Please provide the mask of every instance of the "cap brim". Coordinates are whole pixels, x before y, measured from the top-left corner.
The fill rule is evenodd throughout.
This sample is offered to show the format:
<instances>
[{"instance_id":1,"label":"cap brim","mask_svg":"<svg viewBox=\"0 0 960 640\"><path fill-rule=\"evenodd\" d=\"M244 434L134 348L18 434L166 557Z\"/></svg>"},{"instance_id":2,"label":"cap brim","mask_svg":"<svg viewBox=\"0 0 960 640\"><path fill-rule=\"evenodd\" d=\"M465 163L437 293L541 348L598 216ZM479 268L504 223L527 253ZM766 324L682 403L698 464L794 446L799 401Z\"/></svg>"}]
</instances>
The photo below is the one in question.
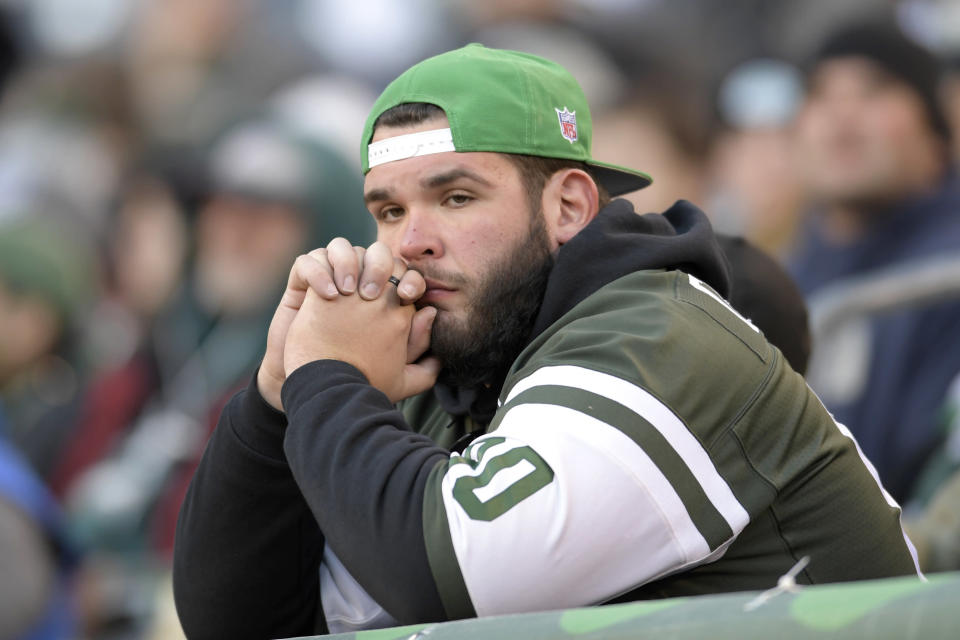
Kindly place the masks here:
<instances>
[{"instance_id":1,"label":"cap brim","mask_svg":"<svg viewBox=\"0 0 960 640\"><path fill-rule=\"evenodd\" d=\"M587 163L593 168L595 174L600 183L605 187L611 196L617 196L645 188L654 182L650 176L642 172L611 164L591 160Z\"/></svg>"}]
</instances>

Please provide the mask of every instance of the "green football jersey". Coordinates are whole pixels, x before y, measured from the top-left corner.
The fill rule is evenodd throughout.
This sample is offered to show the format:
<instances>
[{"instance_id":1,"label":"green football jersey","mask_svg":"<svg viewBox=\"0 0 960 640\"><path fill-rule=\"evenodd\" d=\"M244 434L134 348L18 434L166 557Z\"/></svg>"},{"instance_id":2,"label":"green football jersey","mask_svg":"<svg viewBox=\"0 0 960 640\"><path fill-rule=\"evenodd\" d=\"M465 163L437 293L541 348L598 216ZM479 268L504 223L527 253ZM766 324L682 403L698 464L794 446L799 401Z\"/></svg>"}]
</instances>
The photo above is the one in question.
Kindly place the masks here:
<instances>
[{"instance_id":1,"label":"green football jersey","mask_svg":"<svg viewBox=\"0 0 960 640\"><path fill-rule=\"evenodd\" d=\"M811 559L797 581L815 583L919 573L912 548L900 525L900 508L883 490L850 434L829 415L815 395L754 326L701 281L680 271L638 271L602 287L536 337L514 362L501 391L499 408L485 435L433 470L427 485L423 515L425 542L432 570L450 618L580 606L631 598L658 597L768 588L804 555ZM460 434L429 394L404 403L408 423L446 447Z\"/></svg>"}]
</instances>

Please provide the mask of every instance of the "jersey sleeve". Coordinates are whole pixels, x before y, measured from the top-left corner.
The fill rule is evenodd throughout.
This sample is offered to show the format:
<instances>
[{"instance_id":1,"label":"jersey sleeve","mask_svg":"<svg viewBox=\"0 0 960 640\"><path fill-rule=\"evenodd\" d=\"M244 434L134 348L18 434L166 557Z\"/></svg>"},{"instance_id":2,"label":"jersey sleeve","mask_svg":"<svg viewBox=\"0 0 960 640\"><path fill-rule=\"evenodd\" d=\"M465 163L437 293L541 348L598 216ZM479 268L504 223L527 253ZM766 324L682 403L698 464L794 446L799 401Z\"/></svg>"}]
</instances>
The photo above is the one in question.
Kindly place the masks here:
<instances>
[{"instance_id":1,"label":"jersey sleeve","mask_svg":"<svg viewBox=\"0 0 960 640\"><path fill-rule=\"evenodd\" d=\"M610 374L576 365L540 367L515 384L499 414L497 430L475 441L462 455L453 455L445 468L436 470L429 484L424 517L430 559L447 607L456 610L471 606L479 616L586 605L602 602L656 578L716 559L750 519L698 441L668 407L636 384ZM448 565L457 566L463 585L455 584L458 573ZM469 597L469 605L449 596Z\"/></svg>"}]
</instances>

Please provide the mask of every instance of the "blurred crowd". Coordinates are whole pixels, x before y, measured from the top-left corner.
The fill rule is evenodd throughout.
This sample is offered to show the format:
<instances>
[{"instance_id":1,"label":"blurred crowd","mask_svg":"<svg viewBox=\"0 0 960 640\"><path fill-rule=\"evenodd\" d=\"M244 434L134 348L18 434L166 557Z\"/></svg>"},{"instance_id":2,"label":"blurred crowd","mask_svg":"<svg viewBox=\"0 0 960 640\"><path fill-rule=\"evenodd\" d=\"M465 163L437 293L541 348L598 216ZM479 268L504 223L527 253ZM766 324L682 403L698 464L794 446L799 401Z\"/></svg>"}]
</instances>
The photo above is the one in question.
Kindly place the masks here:
<instances>
[{"instance_id":1,"label":"blurred crowd","mask_svg":"<svg viewBox=\"0 0 960 640\"><path fill-rule=\"evenodd\" d=\"M960 153L960 2L949 0L556 0L0 0L0 638L181 638L170 596L168 563L179 505L221 405L249 380L262 354L268 324L293 258L340 235L365 246L375 235L363 205L358 155L363 118L384 83L418 59L473 41L536 53L566 65L582 84L593 109L596 158L650 172L655 185L630 196L640 211L660 211L682 197L704 208L720 232L743 236L789 268L809 306L814 345L807 379L833 413L852 430L892 495L903 504L927 570L960 569L960 214L960 187L953 167Z\"/></svg>"}]
</instances>

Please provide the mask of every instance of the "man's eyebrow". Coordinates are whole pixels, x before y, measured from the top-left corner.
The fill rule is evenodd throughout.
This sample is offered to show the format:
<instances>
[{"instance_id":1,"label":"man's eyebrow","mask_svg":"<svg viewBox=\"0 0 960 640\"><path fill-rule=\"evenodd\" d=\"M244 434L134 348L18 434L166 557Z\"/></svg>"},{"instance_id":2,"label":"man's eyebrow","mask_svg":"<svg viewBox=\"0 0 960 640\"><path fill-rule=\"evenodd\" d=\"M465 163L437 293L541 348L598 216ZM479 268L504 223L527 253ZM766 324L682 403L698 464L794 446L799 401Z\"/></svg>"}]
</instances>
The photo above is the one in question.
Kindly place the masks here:
<instances>
[{"instance_id":1,"label":"man's eyebrow","mask_svg":"<svg viewBox=\"0 0 960 640\"><path fill-rule=\"evenodd\" d=\"M457 168L447 172L424 178L421 182L421 186L425 188L435 188L443 186L461 178L466 178L488 187L493 187L493 184L479 175L465 168Z\"/></svg>"},{"instance_id":2,"label":"man's eyebrow","mask_svg":"<svg viewBox=\"0 0 960 640\"><path fill-rule=\"evenodd\" d=\"M368 204L375 201L379 201L388 200L390 197L390 192L388 189L378 188L365 193L364 196L364 202Z\"/></svg>"},{"instance_id":3,"label":"man's eyebrow","mask_svg":"<svg viewBox=\"0 0 960 640\"><path fill-rule=\"evenodd\" d=\"M472 180L482 185L493 188L494 184L487 180L476 173L464 168L457 168L446 172L428 177L421 180L421 187L430 189L440 187L462 178ZM375 188L364 194L364 202L367 204L374 202L388 200L392 198L391 191L387 188Z\"/></svg>"}]
</instances>

